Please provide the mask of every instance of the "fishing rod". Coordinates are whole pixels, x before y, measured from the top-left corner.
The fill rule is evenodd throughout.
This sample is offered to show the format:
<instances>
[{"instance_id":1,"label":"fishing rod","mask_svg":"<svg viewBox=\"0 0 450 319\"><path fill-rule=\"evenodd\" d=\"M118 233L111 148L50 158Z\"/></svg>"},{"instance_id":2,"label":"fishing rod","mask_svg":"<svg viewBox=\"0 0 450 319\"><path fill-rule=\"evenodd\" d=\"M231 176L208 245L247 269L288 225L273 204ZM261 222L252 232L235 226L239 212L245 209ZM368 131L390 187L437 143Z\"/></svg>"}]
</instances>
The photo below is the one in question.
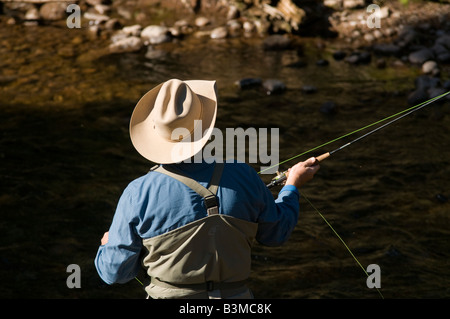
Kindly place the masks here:
<instances>
[{"instance_id":1,"label":"fishing rod","mask_svg":"<svg viewBox=\"0 0 450 319\"><path fill-rule=\"evenodd\" d=\"M441 99L450 94L450 90L449 92L445 93L427 101L414 107L410 108L408 112L378 127L355 139L329 152L324 153L321 155L316 157L316 165L329 157L333 154L363 139L405 117L427 106L432 103L436 102L437 100ZM274 177L269 184L265 185L269 188L279 185L285 182L288 176L288 170L281 173L277 172L277 176ZM375 123L383 122L385 120L379 121ZM353 134L351 133L344 136L344 137ZM392 116L385 118L390 119ZM323 145L328 144L327 142ZM401 112L396 114L401 114ZM357 130L353 132L360 131ZM372 125L366 126L368 127Z\"/></svg>"}]
</instances>

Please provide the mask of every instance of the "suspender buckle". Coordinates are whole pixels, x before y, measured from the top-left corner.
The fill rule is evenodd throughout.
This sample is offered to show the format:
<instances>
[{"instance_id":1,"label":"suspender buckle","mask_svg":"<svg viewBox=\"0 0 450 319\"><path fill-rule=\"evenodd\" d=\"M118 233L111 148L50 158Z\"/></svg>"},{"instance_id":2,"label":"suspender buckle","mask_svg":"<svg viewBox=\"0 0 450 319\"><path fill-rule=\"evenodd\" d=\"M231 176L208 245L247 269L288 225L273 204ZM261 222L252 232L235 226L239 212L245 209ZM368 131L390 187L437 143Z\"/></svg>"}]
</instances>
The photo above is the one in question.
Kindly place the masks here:
<instances>
[{"instance_id":1,"label":"suspender buckle","mask_svg":"<svg viewBox=\"0 0 450 319\"><path fill-rule=\"evenodd\" d=\"M217 203L216 196L214 195L209 195L205 197L204 198L204 202L207 209L218 206Z\"/></svg>"}]
</instances>

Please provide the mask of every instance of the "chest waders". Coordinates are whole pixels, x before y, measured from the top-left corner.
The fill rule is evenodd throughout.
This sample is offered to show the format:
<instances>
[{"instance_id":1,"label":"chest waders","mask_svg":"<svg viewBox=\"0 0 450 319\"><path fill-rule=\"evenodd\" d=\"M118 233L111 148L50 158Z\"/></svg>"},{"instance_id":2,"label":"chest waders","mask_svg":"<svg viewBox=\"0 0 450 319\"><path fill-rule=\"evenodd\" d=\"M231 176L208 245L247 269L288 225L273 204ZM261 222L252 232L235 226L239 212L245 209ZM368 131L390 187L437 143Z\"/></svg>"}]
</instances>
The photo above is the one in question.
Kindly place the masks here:
<instances>
[{"instance_id":1,"label":"chest waders","mask_svg":"<svg viewBox=\"0 0 450 319\"><path fill-rule=\"evenodd\" d=\"M148 273L151 278L151 282L145 289L150 298L252 298L252 294L246 286L246 281L250 275L251 265L251 249L257 230L257 223L251 222L225 215L219 214L218 203L216 195L223 168L223 163L216 163L210 185L208 189L192 179L183 175L171 168L158 167L155 171L171 176L184 184L202 196L207 212L207 216L161 235L143 240L143 245L148 249L148 254L143 261Z\"/></svg>"}]
</instances>

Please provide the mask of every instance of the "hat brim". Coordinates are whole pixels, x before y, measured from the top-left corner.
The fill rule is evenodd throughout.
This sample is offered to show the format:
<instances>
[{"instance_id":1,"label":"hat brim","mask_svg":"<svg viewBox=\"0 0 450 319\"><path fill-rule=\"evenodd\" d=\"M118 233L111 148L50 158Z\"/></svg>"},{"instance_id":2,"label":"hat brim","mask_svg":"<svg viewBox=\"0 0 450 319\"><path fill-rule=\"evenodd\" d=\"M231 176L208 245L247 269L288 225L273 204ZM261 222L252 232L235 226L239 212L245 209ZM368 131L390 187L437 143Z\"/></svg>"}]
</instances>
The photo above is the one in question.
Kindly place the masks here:
<instances>
[{"instance_id":1,"label":"hat brim","mask_svg":"<svg viewBox=\"0 0 450 319\"><path fill-rule=\"evenodd\" d=\"M143 96L138 102L132 114L130 122L130 135L132 143L136 150L145 158L152 162L162 164L168 164L181 162L192 157L200 151L208 141L211 135L215 124L217 113L217 94L215 81L191 80L184 81L199 98L202 104L202 116L195 129L194 132L180 141L169 141L160 137L157 133L153 124L151 112L155 105L156 98L163 84L161 84L152 89Z\"/></svg>"}]
</instances>

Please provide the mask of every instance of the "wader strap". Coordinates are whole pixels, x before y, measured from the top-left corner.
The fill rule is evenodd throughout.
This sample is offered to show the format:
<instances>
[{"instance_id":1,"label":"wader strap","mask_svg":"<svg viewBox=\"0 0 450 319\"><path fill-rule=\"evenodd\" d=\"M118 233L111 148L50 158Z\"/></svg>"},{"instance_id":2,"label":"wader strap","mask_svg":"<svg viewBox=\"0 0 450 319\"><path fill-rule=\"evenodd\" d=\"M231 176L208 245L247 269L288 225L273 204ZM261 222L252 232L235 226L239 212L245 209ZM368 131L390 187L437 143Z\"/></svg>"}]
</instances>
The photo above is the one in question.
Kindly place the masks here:
<instances>
[{"instance_id":1,"label":"wader strap","mask_svg":"<svg viewBox=\"0 0 450 319\"><path fill-rule=\"evenodd\" d=\"M174 284L162 281L157 278L153 277L151 279L151 283L155 285L160 287L167 288L189 289L207 291L219 290L234 289L240 288L246 285L247 280L238 281L234 282L217 282L209 281L204 283L196 284Z\"/></svg>"},{"instance_id":2,"label":"wader strap","mask_svg":"<svg viewBox=\"0 0 450 319\"><path fill-rule=\"evenodd\" d=\"M224 163L216 163L212 177L210 183L210 185L208 189L203 186L193 179L188 177L184 175L179 171L172 167L169 168L160 166L154 169L153 170L167 175L181 182L202 196L207 210L208 216L211 215L218 214L218 204L217 200L216 195L218 189L218 185L222 174Z\"/></svg>"}]
</instances>

